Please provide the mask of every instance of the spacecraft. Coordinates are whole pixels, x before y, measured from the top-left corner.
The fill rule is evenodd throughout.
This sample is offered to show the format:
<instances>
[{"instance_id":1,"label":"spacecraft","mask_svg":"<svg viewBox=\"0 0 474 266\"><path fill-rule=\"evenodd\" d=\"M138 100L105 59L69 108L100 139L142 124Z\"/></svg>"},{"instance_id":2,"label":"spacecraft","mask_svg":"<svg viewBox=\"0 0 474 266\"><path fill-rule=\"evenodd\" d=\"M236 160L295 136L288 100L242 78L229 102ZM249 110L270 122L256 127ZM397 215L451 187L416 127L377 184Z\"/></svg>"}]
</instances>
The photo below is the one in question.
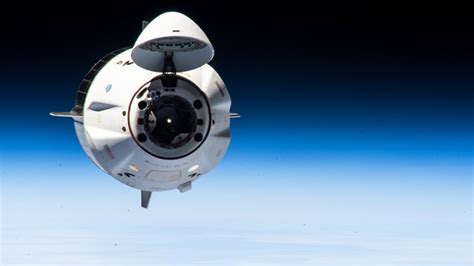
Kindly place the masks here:
<instances>
[{"instance_id":1,"label":"spacecraft","mask_svg":"<svg viewBox=\"0 0 474 266\"><path fill-rule=\"evenodd\" d=\"M208 63L214 57L214 48L206 35L198 25L185 15L175 12L168 12L157 17L150 22L143 22L142 31L133 47L119 49L106 55L96 63L84 77L78 89L74 107L68 112L50 112L52 116L73 118L77 136L84 151L96 166L119 181L131 187L141 190L141 206L147 208L153 191L164 191L176 189L182 192L190 191L193 182L216 166L225 154L230 142L230 119L241 116L236 113L230 113L231 99L226 87L219 75Z\"/></svg>"}]
</instances>

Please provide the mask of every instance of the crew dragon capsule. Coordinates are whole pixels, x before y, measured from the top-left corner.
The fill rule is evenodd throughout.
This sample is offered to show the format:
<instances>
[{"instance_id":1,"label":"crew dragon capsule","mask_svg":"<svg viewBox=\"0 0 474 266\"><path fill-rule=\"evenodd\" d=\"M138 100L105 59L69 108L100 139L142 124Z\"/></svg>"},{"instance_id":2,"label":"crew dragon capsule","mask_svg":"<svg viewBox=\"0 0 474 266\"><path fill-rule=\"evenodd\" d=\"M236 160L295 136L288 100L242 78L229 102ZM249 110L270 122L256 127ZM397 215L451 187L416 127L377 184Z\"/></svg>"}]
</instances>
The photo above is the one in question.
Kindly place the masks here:
<instances>
[{"instance_id":1,"label":"crew dragon capsule","mask_svg":"<svg viewBox=\"0 0 474 266\"><path fill-rule=\"evenodd\" d=\"M230 143L230 119L241 116L236 113L230 113L231 99L226 87L217 72L207 64L213 57L214 49L208 38L199 26L185 15L175 12L169 12L156 17L152 22L143 22L143 29L133 47L119 49L106 55L95 64L85 76L80 84L73 109L69 112L51 112L52 116L72 118L79 141L86 154L99 168L119 181L131 187L141 190L141 206L147 209L152 192L178 189L181 193L192 189L192 183L202 175L210 171L223 157Z\"/></svg>"}]
</instances>

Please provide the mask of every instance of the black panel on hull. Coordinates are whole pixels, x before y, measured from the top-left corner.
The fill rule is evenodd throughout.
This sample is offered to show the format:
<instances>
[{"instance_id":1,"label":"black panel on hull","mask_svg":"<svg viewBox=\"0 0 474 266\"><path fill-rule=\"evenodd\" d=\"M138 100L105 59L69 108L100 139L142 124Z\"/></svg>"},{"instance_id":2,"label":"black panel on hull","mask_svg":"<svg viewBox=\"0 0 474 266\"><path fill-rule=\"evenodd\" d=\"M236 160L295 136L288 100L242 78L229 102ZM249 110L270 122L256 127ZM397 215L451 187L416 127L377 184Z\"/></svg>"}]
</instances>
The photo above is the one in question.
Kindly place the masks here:
<instances>
[{"instance_id":1,"label":"black panel on hull","mask_svg":"<svg viewBox=\"0 0 474 266\"><path fill-rule=\"evenodd\" d=\"M109 53L106 55L93 65L93 66L87 73L84 77L80 84L76 95L75 104L73 111L77 113L82 115L83 110L86 97L91 84L93 80L99 71L113 58L124 51L131 48L126 46L126 48L122 48Z\"/></svg>"}]
</instances>

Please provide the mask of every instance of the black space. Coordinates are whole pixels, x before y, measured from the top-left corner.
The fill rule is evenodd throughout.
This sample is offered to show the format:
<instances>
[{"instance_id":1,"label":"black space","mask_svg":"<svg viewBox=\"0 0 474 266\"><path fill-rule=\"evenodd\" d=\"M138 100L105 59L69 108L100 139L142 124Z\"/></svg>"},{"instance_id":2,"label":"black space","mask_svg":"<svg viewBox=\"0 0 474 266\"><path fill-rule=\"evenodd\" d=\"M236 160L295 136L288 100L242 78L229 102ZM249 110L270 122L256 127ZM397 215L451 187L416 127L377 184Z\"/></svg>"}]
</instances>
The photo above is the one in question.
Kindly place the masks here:
<instances>
[{"instance_id":1,"label":"black space","mask_svg":"<svg viewBox=\"0 0 474 266\"><path fill-rule=\"evenodd\" d=\"M56 7L52 8L25 4L25 8L7 9L2 10L2 18L4 41L2 45L6 53L3 58L10 64L25 68L34 68L46 62L56 64L57 69L86 67L104 54L117 48L132 45L141 30L141 20L149 20L163 12L173 10L182 12L197 22L206 32L216 49L216 56L213 63L216 68L225 64L256 69L269 64L276 67L282 72L290 72L301 69L325 71L352 68L364 76L369 71L377 71L379 75L391 75L383 70L403 72L407 67L421 75L428 75L446 70L452 75L463 75L473 70L474 56L474 19L468 7L422 5L418 6L370 6L312 7L286 3L252 4L238 1L218 4L196 2L188 3L172 1L133 2L125 4L95 5L76 2L77 7Z\"/></svg>"},{"instance_id":2,"label":"black space","mask_svg":"<svg viewBox=\"0 0 474 266\"><path fill-rule=\"evenodd\" d=\"M313 105L333 107L341 111L349 105L355 106L357 112L369 113L375 110L402 111L409 113L414 111L437 110L441 116L447 109L470 116L472 111L474 78L474 19L468 6L433 4L406 5L366 4L309 6L294 2L271 2L265 3L234 1L205 2L155 1L133 1L126 3L113 2L109 4L85 3L74 2L75 7L47 7L43 4L24 4L20 7L2 9L2 71L3 81L13 87L19 80L34 84L33 96L47 101L54 95L58 100L44 109L59 110L70 108L78 86L83 76L98 59L111 51L132 45L140 33L142 20L149 20L166 11L180 11L192 19L206 32L217 53L210 64L218 71L231 91L234 107L240 111L254 114L269 112L274 113L288 105L299 108L310 116L314 116ZM36 91L47 91L47 96ZM315 104L306 99L315 99ZM72 99L63 102L58 99Z\"/></svg>"}]
</instances>

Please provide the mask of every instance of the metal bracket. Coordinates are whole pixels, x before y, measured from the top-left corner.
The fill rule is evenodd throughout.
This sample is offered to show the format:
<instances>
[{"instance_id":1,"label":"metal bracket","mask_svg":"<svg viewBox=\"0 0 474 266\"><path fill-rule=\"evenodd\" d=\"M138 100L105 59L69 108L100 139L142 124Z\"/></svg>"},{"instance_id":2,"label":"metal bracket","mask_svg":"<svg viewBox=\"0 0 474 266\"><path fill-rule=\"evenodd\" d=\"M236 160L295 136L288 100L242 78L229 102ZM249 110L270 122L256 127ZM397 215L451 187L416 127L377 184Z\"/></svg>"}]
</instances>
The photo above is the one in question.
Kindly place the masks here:
<instances>
[{"instance_id":1,"label":"metal bracket","mask_svg":"<svg viewBox=\"0 0 474 266\"><path fill-rule=\"evenodd\" d=\"M165 57L163 69L163 75L162 82L164 87L176 87L177 85L176 70L173 58L173 52L169 53L165 51Z\"/></svg>"}]
</instances>

